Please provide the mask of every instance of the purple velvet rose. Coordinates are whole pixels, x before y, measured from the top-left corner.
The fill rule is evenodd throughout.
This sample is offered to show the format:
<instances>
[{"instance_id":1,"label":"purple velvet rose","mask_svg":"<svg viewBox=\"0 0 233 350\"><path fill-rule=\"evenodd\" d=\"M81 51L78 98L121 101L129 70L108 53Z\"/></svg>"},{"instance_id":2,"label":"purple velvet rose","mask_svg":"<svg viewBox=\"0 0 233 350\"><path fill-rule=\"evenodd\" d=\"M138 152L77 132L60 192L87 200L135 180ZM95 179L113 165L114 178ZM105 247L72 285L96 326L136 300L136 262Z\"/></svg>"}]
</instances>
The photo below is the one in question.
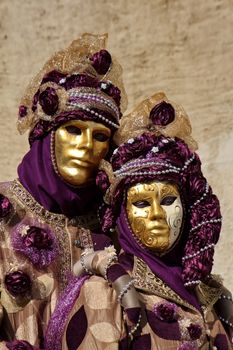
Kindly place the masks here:
<instances>
[{"instance_id":1,"label":"purple velvet rose","mask_svg":"<svg viewBox=\"0 0 233 350\"><path fill-rule=\"evenodd\" d=\"M170 322L172 322L176 320L178 316L177 311L178 307L174 304L169 302L162 302L155 304L153 308L153 311L157 318L163 321Z\"/></svg>"},{"instance_id":2,"label":"purple velvet rose","mask_svg":"<svg viewBox=\"0 0 233 350\"><path fill-rule=\"evenodd\" d=\"M55 89L51 87L47 87L45 90L40 93L39 98L39 102L45 114L52 116L53 115L57 112L59 104L59 99Z\"/></svg>"},{"instance_id":3,"label":"purple velvet rose","mask_svg":"<svg viewBox=\"0 0 233 350\"><path fill-rule=\"evenodd\" d=\"M9 273L5 277L5 284L6 288L9 292L11 294L16 297L19 296L23 296L27 293L30 292L32 286L32 282L29 276L24 272L20 270Z\"/></svg>"},{"instance_id":4,"label":"purple velvet rose","mask_svg":"<svg viewBox=\"0 0 233 350\"><path fill-rule=\"evenodd\" d=\"M171 104L164 101L161 102L153 107L150 113L150 118L152 121L154 125L166 126L167 125L171 123L175 118L175 111L172 105Z\"/></svg>"},{"instance_id":5,"label":"purple velvet rose","mask_svg":"<svg viewBox=\"0 0 233 350\"><path fill-rule=\"evenodd\" d=\"M57 256L59 252L59 246L56 237L49 227L47 226L40 227L40 224L31 226L29 222L25 222L17 225L12 229L11 236L11 241L13 249L19 254L20 253L27 257L35 265L39 268L42 269L50 265L54 260Z\"/></svg>"},{"instance_id":6,"label":"purple velvet rose","mask_svg":"<svg viewBox=\"0 0 233 350\"><path fill-rule=\"evenodd\" d=\"M28 247L35 247L39 250L44 249L48 249L48 250L52 249L53 240L52 239L48 232L47 232L43 229L35 226L31 226L27 231L27 235L24 238L24 242L27 248Z\"/></svg>"},{"instance_id":7,"label":"purple velvet rose","mask_svg":"<svg viewBox=\"0 0 233 350\"><path fill-rule=\"evenodd\" d=\"M31 345L26 341L21 340L17 340L12 342L7 342L6 345L9 350L36 350L36 348Z\"/></svg>"},{"instance_id":8,"label":"purple velvet rose","mask_svg":"<svg viewBox=\"0 0 233 350\"><path fill-rule=\"evenodd\" d=\"M63 85L65 86L63 87L67 90L78 87L96 87L98 84L98 80L86 74L74 74L72 75L67 77L66 80Z\"/></svg>"},{"instance_id":9,"label":"purple velvet rose","mask_svg":"<svg viewBox=\"0 0 233 350\"><path fill-rule=\"evenodd\" d=\"M51 71L44 76L41 83L42 84L49 82L55 82L57 85L60 81L60 80L66 77L66 74L60 72L56 70L53 70Z\"/></svg>"},{"instance_id":10,"label":"purple velvet rose","mask_svg":"<svg viewBox=\"0 0 233 350\"><path fill-rule=\"evenodd\" d=\"M27 107L23 105L20 105L19 110L19 116L20 118L24 118L27 114Z\"/></svg>"},{"instance_id":11,"label":"purple velvet rose","mask_svg":"<svg viewBox=\"0 0 233 350\"><path fill-rule=\"evenodd\" d=\"M10 203L9 199L1 194L0 195L0 218L4 218L11 212L12 208L13 208L11 203Z\"/></svg>"},{"instance_id":12,"label":"purple velvet rose","mask_svg":"<svg viewBox=\"0 0 233 350\"><path fill-rule=\"evenodd\" d=\"M92 64L98 74L102 75L106 73L108 70L111 64L112 60L110 53L106 50L100 50L100 51L95 53L91 58Z\"/></svg>"},{"instance_id":13,"label":"purple velvet rose","mask_svg":"<svg viewBox=\"0 0 233 350\"><path fill-rule=\"evenodd\" d=\"M202 333L202 329L200 325L198 324L191 323L187 328L191 339L194 340L199 339Z\"/></svg>"}]
</instances>

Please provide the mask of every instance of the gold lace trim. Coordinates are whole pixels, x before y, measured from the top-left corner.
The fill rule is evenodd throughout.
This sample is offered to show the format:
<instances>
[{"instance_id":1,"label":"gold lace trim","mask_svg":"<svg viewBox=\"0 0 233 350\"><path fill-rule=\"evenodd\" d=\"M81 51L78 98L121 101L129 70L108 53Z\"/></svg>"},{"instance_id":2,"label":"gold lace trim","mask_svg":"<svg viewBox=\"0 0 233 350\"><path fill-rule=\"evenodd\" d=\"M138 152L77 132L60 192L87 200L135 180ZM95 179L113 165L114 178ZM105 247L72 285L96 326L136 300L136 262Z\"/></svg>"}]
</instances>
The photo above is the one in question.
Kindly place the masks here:
<instances>
[{"instance_id":1,"label":"gold lace trim","mask_svg":"<svg viewBox=\"0 0 233 350\"><path fill-rule=\"evenodd\" d=\"M23 208L27 208L27 209L47 223L53 226L58 226L62 228L64 228L66 224L66 219L65 215L52 213L47 210L37 202L35 200L31 195L23 186L17 179L12 182L10 189L10 190L17 198Z\"/></svg>"},{"instance_id":2,"label":"gold lace trim","mask_svg":"<svg viewBox=\"0 0 233 350\"><path fill-rule=\"evenodd\" d=\"M25 208L30 211L35 215L39 217L44 221L52 226L63 228L68 224L79 227L91 230L96 229L99 225L99 223L96 214L92 212L86 215L77 216L72 219L68 222L68 220L63 214L59 214L53 213L47 210L37 202L35 200L27 190L23 186L17 179L11 183L10 190L16 198L17 196L17 200L23 208Z\"/></svg>"},{"instance_id":3,"label":"gold lace trim","mask_svg":"<svg viewBox=\"0 0 233 350\"><path fill-rule=\"evenodd\" d=\"M132 276L135 280L134 285L137 288L142 290L146 292L151 292L156 295L163 298L168 299L175 302L180 305L184 306L196 312L197 310L196 308L184 300L176 293L169 287L158 277L153 273L143 260L139 259L140 258L135 257L135 261Z\"/></svg>"},{"instance_id":4,"label":"gold lace trim","mask_svg":"<svg viewBox=\"0 0 233 350\"><path fill-rule=\"evenodd\" d=\"M223 291L223 287L222 284L220 284L217 276L213 275L211 275L212 280L216 281L219 284L217 285L216 283L216 287L210 286L202 282L196 288L196 292L199 300L205 309L211 309L213 306L217 301L221 295Z\"/></svg>"},{"instance_id":5,"label":"gold lace trim","mask_svg":"<svg viewBox=\"0 0 233 350\"><path fill-rule=\"evenodd\" d=\"M73 218L69 221L69 225L70 224L77 227L88 230L94 230L98 228L99 226L99 222L97 216L95 212L93 212L86 215L77 216Z\"/></svg>"}]
</instances>

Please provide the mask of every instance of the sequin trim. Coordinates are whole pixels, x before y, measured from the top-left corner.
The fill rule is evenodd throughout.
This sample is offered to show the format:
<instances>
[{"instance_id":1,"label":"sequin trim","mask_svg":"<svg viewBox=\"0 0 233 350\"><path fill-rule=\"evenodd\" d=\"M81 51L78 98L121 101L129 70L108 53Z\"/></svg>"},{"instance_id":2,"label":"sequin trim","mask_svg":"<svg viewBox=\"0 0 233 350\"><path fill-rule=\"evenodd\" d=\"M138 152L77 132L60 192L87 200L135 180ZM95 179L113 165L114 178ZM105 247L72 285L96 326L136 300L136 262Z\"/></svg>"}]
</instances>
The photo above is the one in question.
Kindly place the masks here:
<instances>
[{"instance_id":1,"label":"sequin trim","mask_svg":"<svg viewBox=\"0 0 233 350\"><path fill-rule=\"evenodd\" d=\"M75 277L71 280L69 284L60 297L57 303L57 306L49 322L45 338L45 346L46 350L61 350L62 346L62 337L63 337L66 324L68 317L76 299L78 298L81 288L84 283L89 277L86 276L82 277Z\"/></svg>"}]
</instances>

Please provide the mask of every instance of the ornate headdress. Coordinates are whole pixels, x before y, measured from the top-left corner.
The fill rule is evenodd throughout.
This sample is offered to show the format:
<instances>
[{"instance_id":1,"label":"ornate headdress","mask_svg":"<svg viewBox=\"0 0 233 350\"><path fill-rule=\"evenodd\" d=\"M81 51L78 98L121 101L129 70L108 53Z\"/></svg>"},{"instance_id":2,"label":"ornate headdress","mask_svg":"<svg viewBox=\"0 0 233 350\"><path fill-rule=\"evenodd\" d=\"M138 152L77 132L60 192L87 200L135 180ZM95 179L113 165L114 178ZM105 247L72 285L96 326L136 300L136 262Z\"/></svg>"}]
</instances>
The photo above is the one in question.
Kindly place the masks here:
<instances>
[{"instance_id":1,"label":"ornate headdress","mask_svg":"<svg viewBox=\"0 0 233 350\"><path fill-rule=\"evenodd\" d=\"M144 100L129 114L122 118L120 130L114 135L115 142L119 145L125 142L130 142L133 138L141 135L146 132L151 132L151 134L162 135L168 137L177 137L185 141L191 150L197 150L197 144L191 135L192 128L188 117L182 106L179 105L169 100L163 92L159 92Z\"/></svg>"},{"instance_id":2,"label":"ornate headdress","mask_svg":"<svg viewBox=\"0 0 233 350\"><path fill-rule=\"evenodd\" d=\"M210 273L213 261L214 247L218 240L221 226L221 217L218 199L216 198L201 171L201 163L199 157L193 150L197 148L197 144L191 136L191 126L188 118L183 109L168 100L164 94L159 93L144 101L130 114L123 118L121 127L115 136L115 140L125 142L115 150L111 160L112 166L103 159L96 181L105 193L106 207L102 207L100 211L102 218L103 227L106 231L113 226L120 214L121 206L124 201L125 191L134 184L153 180L173 182L178 184L187 208L184 237L185 244L183 260L183 277L186 285L194 285L204 278ZM108 181L109 186L105 185Z\"/></svg>"},{"instance_id":3,"label":"ornate headdress","mask_svg":"<svg viewBox=\"0 0 233 350\"><path fill-rule=\"evenodd\" d=\"M121 116L121 111L125 110L127 106L127 99L122 80L122 69L118 62L105 49L107 34L101 35L95 35L86 33L76 40L67 48L54 54L31 82L26 90L25 94L21 101L19 109L18 128L19 132L22 133L29 129L30 133L29 139L31 143L35 139L39 138L53 128L71 119L75 118L93 120L104 124L115 131L119 126L119 120Z\"/></svg>"}]
</instances>

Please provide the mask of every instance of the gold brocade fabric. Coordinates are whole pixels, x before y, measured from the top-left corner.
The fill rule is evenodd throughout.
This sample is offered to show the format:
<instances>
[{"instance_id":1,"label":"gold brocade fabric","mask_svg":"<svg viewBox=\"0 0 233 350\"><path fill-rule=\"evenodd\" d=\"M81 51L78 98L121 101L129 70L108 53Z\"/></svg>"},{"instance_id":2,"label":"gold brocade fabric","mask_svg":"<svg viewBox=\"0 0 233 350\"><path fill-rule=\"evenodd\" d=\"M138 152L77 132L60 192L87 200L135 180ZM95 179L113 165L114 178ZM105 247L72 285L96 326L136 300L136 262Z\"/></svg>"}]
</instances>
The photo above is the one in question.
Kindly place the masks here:
<instances>
[{"instance_id":1,"label":"gold brocade fabric","mask_svg":"<svg viewBox=\"0 0 233 350\"><path fill-rule=\"evenodd\" d=\"M0 349L6 349L2 339L12 340L17 339L25 340L35 346L40 347L42 343L46 328L59 296L67 284L67 273L70 274L73 264L80 258L81 250L77 245L77 241L81 243L83 249L91 247L92 241L90 230L96 227L97 219L93 214L74 218L71 220L62 215L51 213L38 204L17 180L12 182L0 184L0 193L7 197L13 206L13 210L9 215L7 222L0 221L0 290L1 294L0 315ZM59 247L59 254L49 266L39 269L26 256L18 253L12 248L11 233L14 226L26 220L33 226L34 223L46 224L55 236ZM10 294L6 288L4 281L6 275L10 272L19 270L25 271L32 281L32 288L30 294L25 297L15 297Z\"/></svg>"}]
</instances>

